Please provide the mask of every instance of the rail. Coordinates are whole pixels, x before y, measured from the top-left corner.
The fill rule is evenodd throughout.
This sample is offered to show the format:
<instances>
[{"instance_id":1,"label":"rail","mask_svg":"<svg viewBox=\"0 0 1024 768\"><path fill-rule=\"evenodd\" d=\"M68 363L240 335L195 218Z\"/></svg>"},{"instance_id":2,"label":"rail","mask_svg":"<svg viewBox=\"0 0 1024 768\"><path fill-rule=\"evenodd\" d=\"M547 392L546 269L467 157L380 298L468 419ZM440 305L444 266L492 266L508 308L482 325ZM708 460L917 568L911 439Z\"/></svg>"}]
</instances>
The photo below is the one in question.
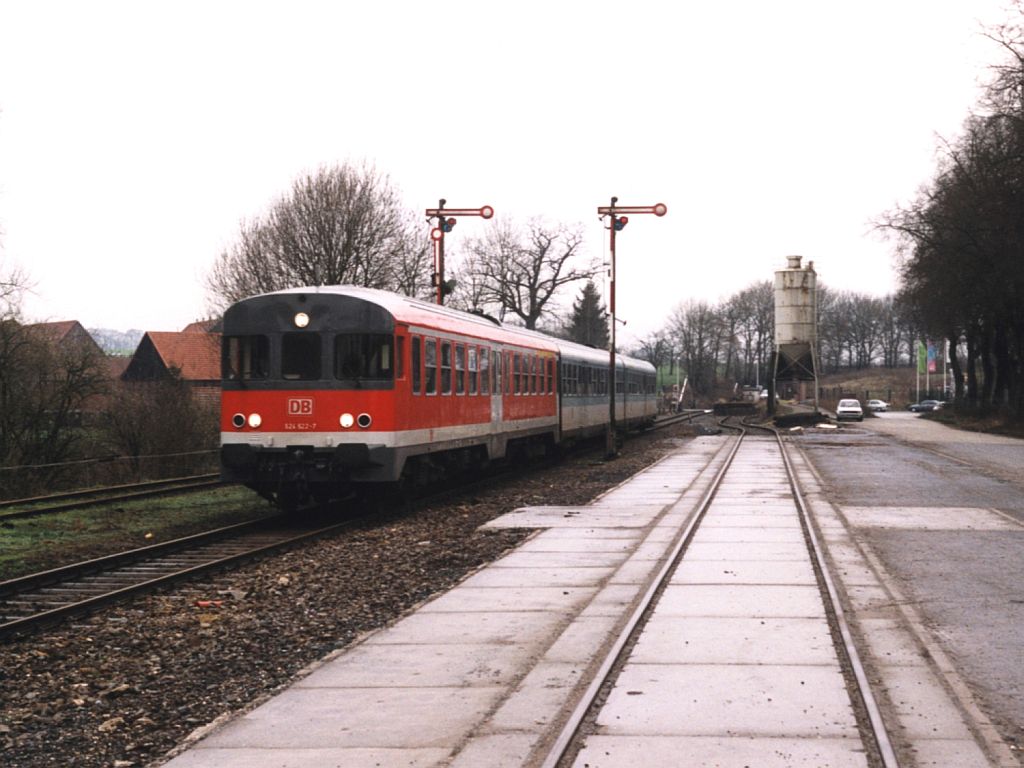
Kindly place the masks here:
<instances>
[{"instance_id":1,"label":"rail","mask_svg":"<svg viewBox=\"0 0 1024 768\"><path fill-rule=\"evenodd\" d=\"M736 423L737 415L725 415L718 419L720 427L737 431L736 440L697 506L694 514L675 543L661 568L600 663L593 679L553 740L540 765L544 768L555 768L571 765L583 741L582 725L601 708L602 692L610 685L654 609L705 516L732 465L744 439L751 429L766 432L773 436L782 455L786 476L797 508L826 610L834 620L832 627L837 652L843 654L853 674L857 695L863 704L868 723L861 723L883 768L899 768L897 759L844 615L840 600L828 570L784 442L779 432L771 426L744 422Z\"/></svg>"}]
</instances>

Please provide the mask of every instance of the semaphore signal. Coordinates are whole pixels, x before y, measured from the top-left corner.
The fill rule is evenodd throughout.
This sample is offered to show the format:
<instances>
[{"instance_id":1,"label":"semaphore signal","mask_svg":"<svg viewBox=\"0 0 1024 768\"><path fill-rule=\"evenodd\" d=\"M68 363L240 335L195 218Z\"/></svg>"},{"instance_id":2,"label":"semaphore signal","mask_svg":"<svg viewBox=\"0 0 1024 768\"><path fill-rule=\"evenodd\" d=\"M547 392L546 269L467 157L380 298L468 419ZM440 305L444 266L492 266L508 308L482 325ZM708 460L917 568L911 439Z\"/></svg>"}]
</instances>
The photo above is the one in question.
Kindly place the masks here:
<instances>
[{"instance_id":1,"label":"semaphore signal","mask_svg":"<svg viewBox=\"0 0 1024 768\"><path fill-rule=\"evenodd\" d=\"M432 284L436 290L436 303L440 305L444 304L444 296L454 291L454 281L444 281L444 236L453 229L457 222L456 216L476 216L486 219L492 218L494 214L493 206L485 205L479 208L445 208L446 200L440 198L438 207L433 209L426 209L427 223L432 223L436 220L438 224L431 229L430 236L434 246L434 270L432 278Z\"/></svg>"}]
</instances>

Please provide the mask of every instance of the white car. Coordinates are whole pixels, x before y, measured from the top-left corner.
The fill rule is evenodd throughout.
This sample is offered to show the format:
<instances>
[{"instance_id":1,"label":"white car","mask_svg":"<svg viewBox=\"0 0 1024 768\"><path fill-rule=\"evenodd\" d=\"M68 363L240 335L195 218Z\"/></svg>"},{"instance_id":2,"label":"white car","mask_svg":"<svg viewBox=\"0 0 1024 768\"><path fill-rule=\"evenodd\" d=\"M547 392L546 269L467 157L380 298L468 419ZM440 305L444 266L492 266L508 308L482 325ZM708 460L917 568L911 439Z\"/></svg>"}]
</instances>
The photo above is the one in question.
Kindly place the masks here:
<instances>
[{"instance_id":1,"label":"white car","mask_svg":"<svg viewBox=\"0 0 1024 768\"><path fill-rule=\"evenodd\" d=\"M868 401L867 406L868 410L875 412L885 412L889 409L889 404L883 400L873 399Z\"/></svg>"},{"instance_id":2,"label":"white car","mask_svg":"<svg viewBox=\"0 0 1024 768\"><path fill-rule=\"evenodd\" d=\"M863 421L863 411L859 401L855 399L841 399L838 404L836 410L836 417L838 421L845 420L843 419Z\"/></svg>"}]
</instances>

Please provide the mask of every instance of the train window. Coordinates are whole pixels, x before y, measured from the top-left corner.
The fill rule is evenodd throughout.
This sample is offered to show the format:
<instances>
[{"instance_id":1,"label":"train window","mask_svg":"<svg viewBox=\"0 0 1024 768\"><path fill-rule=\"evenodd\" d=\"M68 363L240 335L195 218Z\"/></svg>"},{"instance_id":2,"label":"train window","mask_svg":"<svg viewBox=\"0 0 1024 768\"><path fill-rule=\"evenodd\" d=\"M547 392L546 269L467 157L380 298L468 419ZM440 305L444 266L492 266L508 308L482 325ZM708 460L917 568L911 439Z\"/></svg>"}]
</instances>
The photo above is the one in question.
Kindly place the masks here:
<instances>
[{"instance_id":1,"label":"train window","mask_svg":"<svg viewBox=\"0 0 1024 768\"><path fill-rule=\"evenodd\" d=\"M338 334L334 341L334 375L336 379L359 381L363 379L390 380L393 374L392 345L392 336L385 334Z\"/></svg>"},{"instance_id":2,"label":"train window","mask_svg":"<svg viewBox=\"0 0 1024 768\"><path fill-rule=\"evenodd\" d=\"M460 344L455 344L455 385L456 393L461 395L465 393L465 347Z\"/></svg>"},{"instance_id":3,"label":"train window","mask_svg":"<svg viewBox=\"0 0 1024 768\"><path fill-rule=\"evenodd\" d=\"M396 371L395 375L397 379L405 379L405 336L395 336L396 345L395 366Z\"/></svg>"},{"instance_id":4,"label":"train window","mask_svg":"<svg viewBox=\"0 0 1024 768\"><path fill-rule=\"evenodd\" d=\"M504 385L505 394L508 395L512 393L512 372L513 368L512 364L513 354L510 352L506 352L503 371L504 375L505 387Z\"/></svg>"},{"instance_id":5,"label":"train window","mask_svg":"<svg viewBox=\"0 0 1024 768\"><path fill-rule=\"evenodd\" d=\"M554 390L555 376L555 367L553 358L548 358L546 364L546 378L547 386L546 390L548 394L553 394Z\"/></svg>"},{"instance_id":6,"label":"train window","mask_svg":"<svg viewBox=\"0 0 1024 768\"><path fill-rule=\"evenodd\" d=\"M269 342L268 337L261 335L253 336L225 336L222 345L222 379L227 380L237 380L266 379L269 374Z\"/></svg>"},{"instance_id":7,"label":"train window","mask_svg":"<svg viewBox=\"0 0 1024 768\"><path fill-rule=\"evenodd\" d=\"M483 395L489 395L490 391L490 351L486 348L481 348L479 357L480 377L480 393Z\"/></svg>"},{"instance_id":8,"label":"train window","mask_svg":"<svg viewBox=\"0 0 1024 768\"><path fill-rule=\"evenodd\" d=\"M512 376L513 380L513 393L517 395L520 394L521 378L521 355L517 354L514 354L513 359L513 372Z\"/></svg>"},{"instance_id":9,"label":"train window","mask_svg":"<svg viewBox=\"0 0 1024 768\"><path fill-rule=\"evenodd\" d=\"M425 341L425 392L429 395L437 394L437 341L433 339L429 339Z\"/></svg>"},{"instance_id":10,"label":"train window","mask_svg":"<svg viewBox=\"0 0 1024 768\"><path fill-rule=\"evenodd\" d=\"M452 343L444 341L441 347L441 390L442 394L451 394L452 390Z\"/></svg>"},{"instance_id":11,"label":"train window","mask_svg":"<svg viewBox=\"0 0 1024 768\"><path fill-rule=\"evenodd\" d=\"M529 359L530 361L530 394L537 394L538 363L536 356L531 355Z\"/></svg>"},{"instance_id":12,"label":"train window","mask_svg":"<svg viewBox=\"0 0 1024 768\"><path fill-rule=\"evenodd\" d=\"M414 335L411 339L411 357L412 379L412 388L413 394L420 394L422 381L421 376L421 338Z\"/></svg>"},{"instance_id":13,"label":"train window","mask_svg":"<svg viewBox=\"0 0 1024 768\"><path fill-rule=\"evenodd\" d=\"M492 393L498 395L502 395L503 379L502 374L504 370L502 353L496 349L493 353L492 365Z\"/></svg>"},{"instance_id":14,"label":"train window","mask_svg":"<svg viewBox=\"0 0 1024 768\"><path fill-rule=\"evenodd\" d=\"M473 395L477 394L478 388L478 368L477 347L471 345L467 350L467 367L469 374L469 394Z\"/></svg>"},{"instance_id":15,"label":"train window","mask_svg":"<svg viewBox=\"0 0 1024 768\"><path fill-rule=\"evenodd\" d=\"M282 337L281 360L281 370L282 378L289 380L317 380L321 378L321 342L319 334L311 333L285 333Z\"/></svg>"}]
</instances>

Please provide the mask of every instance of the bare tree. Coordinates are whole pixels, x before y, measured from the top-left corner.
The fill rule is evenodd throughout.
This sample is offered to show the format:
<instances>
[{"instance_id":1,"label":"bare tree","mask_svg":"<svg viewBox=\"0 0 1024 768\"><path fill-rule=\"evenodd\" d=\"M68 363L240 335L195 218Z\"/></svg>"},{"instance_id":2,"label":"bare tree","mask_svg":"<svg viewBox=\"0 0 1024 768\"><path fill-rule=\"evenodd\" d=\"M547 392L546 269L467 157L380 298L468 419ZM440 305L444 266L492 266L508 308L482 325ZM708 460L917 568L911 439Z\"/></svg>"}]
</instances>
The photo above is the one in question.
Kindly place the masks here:
<instances>
[{"instance_id":1,"label":"bare tree","mask_svg":"<svg viewBox=\"0 0 1024 768\"><path fill-rule=\"evenodd\" d=\"M478 301L497 307L499 316L510 314L518 318L526 328L534 329L543 315L550 313L549 305L562 287L577 281L591 279L600 270L594 264L576 266L583 239L580 227L551 226L533 218L524 232L509 221L498 222L482 237L470 241L468 249L472 256L463 272L464 278L478 288Z\"/></svg>"},{"instance_id":2,"label":"bare tree","mask_svg":"<svg viewBox=\"0 0 1024 768\"><path fill-rule=\"evenodd\" d=\"M117 399L103 412L101 424L104 436L109 445L129 459L134 477L143 477L141 456L183 453L215 448L218 442L218 409L202 403L195 397L177 369L173 367L167 380L123 383L119 387Z\"/></svg>"},{"instance_id":3,"label":"bare tree","mask_svg":"<svg viewBox=\"0 0 1024 768\"><path fill-rule=\"evenodd\" d=\"M28 277L25 272L17 268L11 268L5 271L0 264L0 321L17 320L20 316L21 303L25 293L30 290L31 286Z\"/></svg>"},{"instance_id":4,"label":"bare tree","mask_svg":"<svg viewBox=\"0 0 1024 768\"><path fill-rule=\"evenodd\" d=\"M492 315L500 320L504 320L504 309L493 300L493 291L488 290L486 272L478 252L473 246L477 241L470 241L471 247L459 261L459 266L453 270L455 289L448 301L449 305L455 308L470 312ZM495 247L505 247L495 233L489 233Z\"/></svg>"},{"instance_id":5,"label":"bare tree","mask_svg":"<svg viewBox=\"0 0 1024 768\"><path fill-rule=\"evenodd\" d=\"M289 193L278 200L262 218L241 222L237 243L221 254L206 281L212 309L218 311L246 296L290 287L344 283L416 293L421 291L428 258L425 229L418 235L410 212L403 209L389 180L368 166L357 168L347 164L324 168L296 179Z\"/></svg>"},{"instance_id":6,"label":"bare tree","mask_svg":"<svg viewBox=\"0 0 1024 768\"><path fill-rule=\"evenodd\" d=\"M423 224L421 218L410 215L403 222L402 247L398 249L390 263L391 277L390 283L393 290L404 295L427 299L432 295L433 248L428 235L429 230Z\"/></svg>"},{"instance_id":7,"label":"bare tree","mask_svg":"<svg viewBox=\"0 0 1024 768\"><path fill-rule=\"evenodd\" d=\"M670 365L671 370L674 374L674 351L672 341L663 329L638 340L637 345L632 354L637 357L651 363L655 368L659 369L666 364Z\"/></svg>"},{"instance_id":8,"label":"bare tree","mask_svg":"<svg viewBox=\"0 0 1024 768\"><path fill-rule=\"evenodd\" d=\"M688 376L695 393L709 394L717 382L717 368L718 364L717 351L720 345L720 326L718 314L715 307L705 302L691 300L677 307L674 311L669 323L669 333L674 340L676 348L679 352L682 365Z\"/></svg>"},{"instance_id":9,"label":"bare tree","mask_svg":"<svg viewBox=\"0 0 1024 768\"><path fill-rule=\"evenodd\" d=\"M76 451L88 438L87 431L80 427L82 409L91 399L105 391L107 381L105 362L96 345L74 344L58 344L37 326L25 325L21 322L21 298L28 285L23 272L10 271L0 278L0 466L53 464L75 457ZM13 475L2 478L7 493L15 490L19 482Z\"/></svg>"},{"instance_id":10,"label":"bare tree","mask_svg":"<svg viewBox=\"0 0 1024 768\"><path fill-rule=\"evenodd\" d=\"M766 280L752 284L730 299L729 303L735 304L739 320L736 331L742 365L738 378L744 381L759 383L767 377L769 351L771 347L774 324L774 290L771 281Z\"/></svg>"}]
</instances>

